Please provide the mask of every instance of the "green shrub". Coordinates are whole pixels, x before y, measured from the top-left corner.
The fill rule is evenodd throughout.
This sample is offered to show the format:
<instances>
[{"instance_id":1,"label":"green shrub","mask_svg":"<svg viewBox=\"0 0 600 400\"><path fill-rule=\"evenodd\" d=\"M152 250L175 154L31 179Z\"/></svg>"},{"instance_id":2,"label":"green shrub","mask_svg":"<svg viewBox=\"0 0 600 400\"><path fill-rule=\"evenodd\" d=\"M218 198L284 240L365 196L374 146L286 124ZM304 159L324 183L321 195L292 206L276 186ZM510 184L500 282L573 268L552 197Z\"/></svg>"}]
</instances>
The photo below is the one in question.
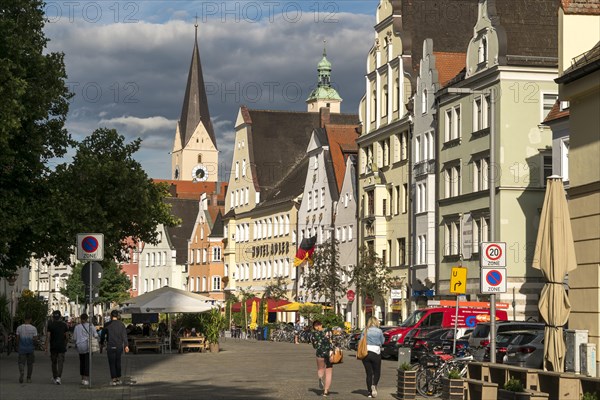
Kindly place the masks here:
<instances>
[{"instance_id":1,"label":"green shrub","mask_svg":"<svg viewBox=\"0 0 600 400\"><path fill-rule=\"evenodd\" d=\"M400 369L404 371L408 371L412 369L412 367L409 363L405 362L400 365Z\"/></svg>"},{"instance_id":2,"label":"green shrub","mask_svg":"<svg viewBox=\"0 0 600 400\"><path fill-rule=\"evenodd\" d=\"M523 392L523 386L519 379L514 378L510 378L504 385L504 389L509 391L516 392Z\"/></svg>"},{"instance_id":3,"label":"green shrub","mask_svg":"<svg viewBox=\"0 0 600 400\"><path fill-rule=\"evenodd\" d=\"M595 393L586 392L582 395L581 400L598 400L598 397L596 393Z\"/></svg>"},{"instance_id":4,"label":"green shrub","mask_svg":"<svg viewBox=\"0 0 600 400\"><path fill-rule=\"evenodd\" d=\"M453 369L449 371L448 376L449 379L461 379L462 377L459 370L455 369Z\"/></svg>"}]
</instances>

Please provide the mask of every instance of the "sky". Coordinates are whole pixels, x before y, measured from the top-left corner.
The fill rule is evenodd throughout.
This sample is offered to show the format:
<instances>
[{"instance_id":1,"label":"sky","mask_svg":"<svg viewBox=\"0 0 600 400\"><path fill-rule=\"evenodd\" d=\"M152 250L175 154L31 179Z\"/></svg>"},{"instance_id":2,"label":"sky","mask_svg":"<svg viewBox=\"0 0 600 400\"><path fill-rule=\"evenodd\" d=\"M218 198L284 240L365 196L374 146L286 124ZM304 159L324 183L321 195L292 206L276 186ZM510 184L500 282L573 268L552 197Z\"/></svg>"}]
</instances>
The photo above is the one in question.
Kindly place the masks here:
<instances>
[{"instance_id":1,"label":"sky","mask_svg":"<svg viewBox=\"0 0 600 400\"><path fill-rule=\"evenodd\" d=\"M115 128L130 141L141 137L141 148L135 156L151 178L171 178L171 152L177 122L180 116L193 47L196 20L198 24L198 41L210 112L220 152L220 180L226 180L233 152L234 125L240 105L256 109L306 111L305 101L317 81L316 65L321 59L325 39L328 59L332 64L332 83L343 99L342 113L356 113L365 89L366 58L374 37L375 13L378 1L163 1L67 1L47 1L45 6L47 50L63 52L68 76L67 85L73 95L67 120L67 130L79 141L99 127Z\"/></svg>"}]
</instances>

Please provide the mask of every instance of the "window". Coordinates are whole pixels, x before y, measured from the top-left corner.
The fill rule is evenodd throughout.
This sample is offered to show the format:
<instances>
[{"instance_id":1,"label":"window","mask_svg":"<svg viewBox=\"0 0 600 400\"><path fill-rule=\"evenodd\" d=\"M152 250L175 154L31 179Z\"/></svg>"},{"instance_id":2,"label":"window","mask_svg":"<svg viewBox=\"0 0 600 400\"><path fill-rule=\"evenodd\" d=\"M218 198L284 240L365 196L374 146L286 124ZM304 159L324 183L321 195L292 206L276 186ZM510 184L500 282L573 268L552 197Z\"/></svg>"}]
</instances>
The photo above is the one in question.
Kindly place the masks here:
<instances>
[{"instance_id":1,"label":"window","mask_svg":"<svg viewBox=\"0 0 600 400\"><path fill-rule=\"evenodd\" d=\"M346 193L344 195L344 207L347 208L348 206L349 199L349 195L350 194Z\"/></svg>"},{"instance_id":2,"label":"window","mask_svg":"<svg viewBox=\"0 0 600 400\"><path fill-rule=\"evenodd\" d=\"M133 275L132 282L132 290L137 290L137 285L138 277L137 275Z\"/></svg>"},{"instance_id":3,"label":"window","mask_svg":"<svg viewBox=\"0 0 600 400\"><path fill-rule=\"evenodd\" d=\"M542 173L542 186L546 187L546 181L548 177L552 175L552 158L551 154L545 152L541 154L542 158L542 166L543 164Z\"/></svg>"},{"instance_id":4,"label":"window","mask_svg":"<svg viewBox=\"0 0 600 400\"><path fill-rule=\"evenodd\" d=\"M144 282L144 293L148 292L148 279L145 279Z\"/></svg>"},{"instance_id":5,"label":"window","mask_svg":"<svg viewBox=\"0 0 600 400\"><path fill-rule=\"evenodd\" d=\"M560 174L562 177L563 181L569 181L569 162L568 157L570 144L569 140L561 140L560 155L561 162L560 169Z\"/></svg>"},{"instance_id":6,"label":"window","mask_svg":"<svg viewBox=\"0 0 600 400\"><path fill-rule=\"evenodd\" d=\"M381 142L381 146L383 150L383 166L388 166L390 163L390 139L388 138Z\"/></svg>"},{"instance_id":7,"label":"window","mask_svg":"<svg viewBox=\"0 0 600 400\"><path fill-rule=\"evenodd\" d=\"M246 205L249 204L249 189L247 188L245 188L245 203Z\"/></svg>"},{"instance_id":8,"label":"window","mask_svg":"<svg viewBox=\"0 0 600 400\"><path fill-rule=\"evenodd\" d=\"M212 281L212 290L215 291L220 291L221 289L221 277L219 276L213 276Z\"/></svg>"},{"instance_id":9,"label":"window","mask_svg":"<svg viewBox=\"0 0 600 400\"><path fill-rule=\"evenodd\" d=\"M318 208L319 204L319 191L317 188L314 192L314 198L313 209L316 210Z\"/></svg>"},{"instance_id":10,"label":"window","mask_svg":"<svg viewBox=\"0 0 600 400\"><path fill-rule=\"evenodd\" d=\"M398 185L399 186L395 186L394 191L395 202L394 203L394 214L397 215L399 214L401 207L401 198L400 186Z\"/></svg>"},{"instance_id":11,"label":"window","mask_svg":"<svg viewBox=\"0 0 600 400\"><path fill-rule=\"evenodd\" d=\"M216 246L212 248L212 260L215 261L221 261L221 248L218 246Z\"/></svg>"},{"instance_id":12,"label":"window","mask_svg":"<svg viewBox=\"0 0 600 400\"><path fill-rule=\"evenodd\" d=\"M353 239L353 225L350 225L348 228L348 241L352 241Z\"/></svg>"},{"instance_id":13,"label":"window","mask_svg":"<svg viewBox=\"0 0 600 400\"><path fill-rule=\"evenodd\" d=\"M242 176L245 177L246 175L246 161L247 160L243 159L242 164Z\"/></svg>"},{"instance_id":14,"label":"window","mask_svg":"<svg viewBox=\"0 0 600 400\"><path fill-rule=\"evenodd\" d=\"M481 40L479 44L478 51L478 63L483 63L487 61L488 54L488 50L487 37L484 35Z\"/></svg>"},{"instance_id":15,"label":"window","mask_svg":"<svg viewBox=\"0 0 600 400\"><path fill-rule=\"evenodd\" d=\"M290 223L289 214L286 214L285 219L285 234L288 235L289 235L290 229ZM294 242L295 240L295 231L294 233Z\"/></svg>"},{"instance_id":16,"label":"window","mask_svg":"<svg viewBox=\"0 0 600 400\"><path fill-rule=\"evenodd\" d=\"M274 221L273 234L274 236L278 236L279 234L279 218L277 215L275 218L274 216Z\"/></svg>"},{"instance_id":17,"label":"window","mask_svg":"<svg viewBox=\"0 0 600 400\"><path fill-rule=\"evenodd\" d=\"M164 281L164 286L168 287L169 285L169 278L165 278Z\"/></svg>"},{"instance_id":18,"label":"window","mask_svg":"<svg viewBox=\"0 0 600 400\"><path fill-rule=\"evenodd\" d=\"M446 256L457 255L459 254L459 245L460 241L459 236L459 221L451 221L445 223L444 228L445 232L444 237L445 240L444 245L444 250L443 254Z\"/></svg>"},{"instance_id":19,"label":"window","mask_svg":"<svg viewBox=\"0 0 600 400\"><path fill-rule=\"evenodd\" d=\"M310 191L308 192L307 207L307 211L309 211L311 210L312 202L312 191Z\"/></svg>"},{"instance_id":20,"label":"window","mask_svg":"<svg viewBox=\"0 0 600 400\"><path fill-rule=\"evenodd\" d=\"M461 114L460 105L458 105L445 111L445 128L444 137L446 142L457 139L461 136Z\"/></svg>"},{"instance_id":21,"label":"window","mask_svg":"<svg viewBox=\"0 0 600 400\"><path fill-rule=\"evenodd\" d=\"M154 289L154 281L155 283L154 279L151 279L150 282L150 291L153 291Z\"/></svg>"},{"instance_id":22,"label":"window","mask_svg":"<svg viewBox=\"0 0 600 400\"><path fill-rule=\"evenodd\" d=\"M383 117L387 116L388 104L388 86L386 85L383 86L382 97L382 108L381 112L382 116Z\"/></svg>"},{"instance_id":23,"label":"window","mask_svg":"<svg viewBox=\"0 0 600 400\"><path fill-rule=\"evenodd\" d=\"M202 155L200 154L198 154L197 159L197 163L202 163Z\"/></svg>"},{"instance_id":24,"label":"window","mask_svg":"<svg viewBox=\"0 0 600 400\"><path fill-rule=\"evenodd\" d=\"M488 172L489 158L482 158L473 162L473 192L477 191L484 190L488 189L489 185L488 176Z\"/></svg>"},{"instance_id":25,"label":"window","mask_svg":"<svg viewBox=\"0 0 600 400\"><path fill-rule=\"evenodd\" d=\"M206 290L207 283L207 279L204 275L204 277L202 277L202 291L205 292Z\"/></svg>"},{"instance_id":26,"label":"window","mask_svg":"<svg viewBox=\"0 0 600 400\"><path fill-rule=\"evenodd\" d=\"M157 278L157 288L161 288L162 286L162 282L161 278Z\"/></svg>"},{"instance_id":27,"label":"window","mask_svg":"<svg viewBox=\"0 0 600 400\"><path fill-rule=\"evenodd\" d=\"M544 121L554 105L558 97L558 95L553 93L544 93L543 95L542 116L541 121Z\"/></svg>"},{"instance_id":28,"label":"window","mask_svg":"<svg viewBox=\"0 0 600 400\"><path fill-rule=\"evenodd\" d=\"M318 160L318 156L315 156L314 159L313 164L313 168L314 170L318 170L318 164L319 166Z\"/></svg>"},{"instance_id":29,"label":"window","mask_svg":"<svg viewBox=\"0 0 600 400\"><path fill-rule=\"evenodd\" d=\"M367 197L367 203L368 205L367 210L367 216L372 216L375 214L374 209L374 191L369 191L366 193Z\"/></svg>"},{"instance_id":30,"label":"window","mask_svg":"<svg viewBox=\"0 0 600 400\"><path fill-rule=\"evenodd\" d=\"M400 142L401 146L400 151L400 156L401 160L406 160L408 157L408 134L406 131L401 133Z\"/></svg>"},{"instance_id":31,"label":"window","mask_svg":"<svg viewBox=\"0 0 600 400\"><path fill-rule=\"evenodd\" d=\"M284 218L282 215L279 219L279 235L283 236L284 234Z\"/></svg>"},{"instance_id":32,"label":"window","mask_svg":"<svg viewBox=\"0 0 600 400\"><path fill-rule=\"evenodd\" d=\"M474 102L474 112L473 119L474 117L473 126L473 131L476 132L484 129L489 128L489 119L490 107L489 96L483 96L483 95L476 98Z\"/></svg>"},{"instance_id":33,"label":"window","mask_svg":"<svg viewBox=\"0 0 600 400\"><path fill-rule=\"evenodd\" d=\"M238 180L239 178L239 161L236 161L235 166L235 179Z\"/></svg>"},{"instance_id":34,"label":"window","mask_svg":"<svg viewBox=\"0 0 600 400\"><path fill-rule=\"evenodd\" d=\"M207 249L205 248L203 249L202 250L202 263L206 263L207 261Z\"/></svg>"},{"instance_id":35,"label":"window","mask_svg":"<svg viewBox=\"0 0 600 400\"><path fill-rule=\"evenodd\" d=\"M417 136L415 139L414 159L414 162L417 163L421 161L421 136Z\"/></svg>"},{"instance_id":36,"label":"window","mask_svg":"<svg viewBox=\"0 0 600 400\"><path fill-rule=\"evenodd\" d=\"M188 289L189 287L189 291L193 292L194 290L194 278L192 277L190 277L189 284Z\"/></svg>"},{"instance_id":37,"label":"window","mask_svg":"<svg viewBox=\"0 0 600 400\"><path fill-rule=\"evenodd\" d=\"M408 195L408 184L403 184L403 188L402 207L402 213L406 213L408 208L408 200L409 202Z\"/></svg>"},{"instance_id":38,"label":"window","mask_svg":"<svg viewBox=\"0 0 600 400\"><path fill-rule=\"evenodd\" d=\"M455 197L461 194L461 170L460 165L453 165L455 166L448 167L443 170L444 184L444 190L445 198Z\"/></svg>"},{"instance_id":39,"label":"window","mask_svg":"<svg viewBox=\"0 0 600 400\"><path fill-rule=\"evenodd\" d=\"M473 235L472 239L473 243L472 247L473 249L473 253L479 253L480 247L481 242L487 242L489 237L489 218L480 217L473 219L473 231L472 235Z\"/></svg>"},{"instance_id":40,"label":"window","mask_svg":"<svg viewBox=\"0 0 600 400\"><path fill-rule=\"evenodd\" d=\"M397 261L398 259L398 265L405 265L406 263L406 239L404 238L400 238L398 239L397 240L397 248L398 256Z\"/></svg>"}]
</instances>

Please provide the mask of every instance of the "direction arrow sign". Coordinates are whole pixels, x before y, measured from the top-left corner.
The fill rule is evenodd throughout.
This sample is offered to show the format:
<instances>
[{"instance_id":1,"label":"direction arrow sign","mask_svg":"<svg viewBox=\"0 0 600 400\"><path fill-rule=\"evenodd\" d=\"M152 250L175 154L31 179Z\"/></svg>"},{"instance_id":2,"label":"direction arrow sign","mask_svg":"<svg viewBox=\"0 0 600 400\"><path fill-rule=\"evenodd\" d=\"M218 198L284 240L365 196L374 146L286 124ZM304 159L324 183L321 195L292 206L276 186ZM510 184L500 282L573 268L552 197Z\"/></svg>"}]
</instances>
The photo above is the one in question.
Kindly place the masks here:
<instances>
[{"instance_id":1,"label":"direction arrow sign","mask_svg":"<svg viewBox=\"0 0 600 400\"><path fill-rule=\"evenodd\" d=\"M481 244L481 267L506 267L506 242L485 242Z\"/></svg>"},{"instance_id":2,"label":"direction arrow sign","mask_svg":"<svg viewBox=\"0 0 600 400\"><path fill-rule=\"evenodd\" d=\"M456 294L466 294L467 274L467 268L459 267L453 267L451 272L450 283L450 292Z\"/></svg>"},{"instance_id":3,"label":"direction arrow sign","mask_svg":"<svg viewBox=\"0 0 600 400\"><path fill-rule=\"evenodd\" d=\"M103 234L93 233L79 233L77 236L77 259L81 261L102 261L104 257L104 238Z\"/></svg>"},{"instance_id":4,"label":"direction arrow sign","mask_svg":"<svg viewBox=\"0 0 600 400\"><path fill-rule=\"evenodd\" d=\"M506 284L506 268L481 268L481 293L505 293L507 285Z\"/></svg>"}]
</instances>

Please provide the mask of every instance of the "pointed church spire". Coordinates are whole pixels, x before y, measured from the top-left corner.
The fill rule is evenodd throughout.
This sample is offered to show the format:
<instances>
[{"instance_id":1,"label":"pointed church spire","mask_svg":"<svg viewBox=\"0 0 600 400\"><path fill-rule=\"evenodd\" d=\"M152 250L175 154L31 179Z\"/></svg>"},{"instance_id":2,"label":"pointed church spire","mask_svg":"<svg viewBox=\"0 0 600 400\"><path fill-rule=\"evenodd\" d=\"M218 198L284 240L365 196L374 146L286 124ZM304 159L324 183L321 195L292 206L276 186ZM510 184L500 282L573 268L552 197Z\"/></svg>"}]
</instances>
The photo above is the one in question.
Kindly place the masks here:
<instances>
[{"instance_id":1,"label":"pointed church spire","mask_svg":"<svg viewBox=\"0 0 600 400\"><path fill-rule=\"evenodd\" d=\"M331 104L332 101L337 102L342 100L338 93L331 85L331 78L332 64L327 60L326 44L326 40L323 40L324 45L322 58L317 65L318 77L317 86L311 93L306 101L308 104L317 103L321 100Z\"/></svg>"},{"instance_id":2,"label":"pointed church spire","mask_svg":"<svg viewBox=\"0 0 600 400\"><path fill-rule=\"evenodd\" d=\"M217 145L209 112L207 97L205 89L198 45L197 35L198 29L197 17L196 15L195 32L195 39L192 57L189 72L182 110L179 122L179 126L181 138L181 144L184 148L196 129L198 124L202 122L216 149Z\"/></svg>"}]
</instances>

